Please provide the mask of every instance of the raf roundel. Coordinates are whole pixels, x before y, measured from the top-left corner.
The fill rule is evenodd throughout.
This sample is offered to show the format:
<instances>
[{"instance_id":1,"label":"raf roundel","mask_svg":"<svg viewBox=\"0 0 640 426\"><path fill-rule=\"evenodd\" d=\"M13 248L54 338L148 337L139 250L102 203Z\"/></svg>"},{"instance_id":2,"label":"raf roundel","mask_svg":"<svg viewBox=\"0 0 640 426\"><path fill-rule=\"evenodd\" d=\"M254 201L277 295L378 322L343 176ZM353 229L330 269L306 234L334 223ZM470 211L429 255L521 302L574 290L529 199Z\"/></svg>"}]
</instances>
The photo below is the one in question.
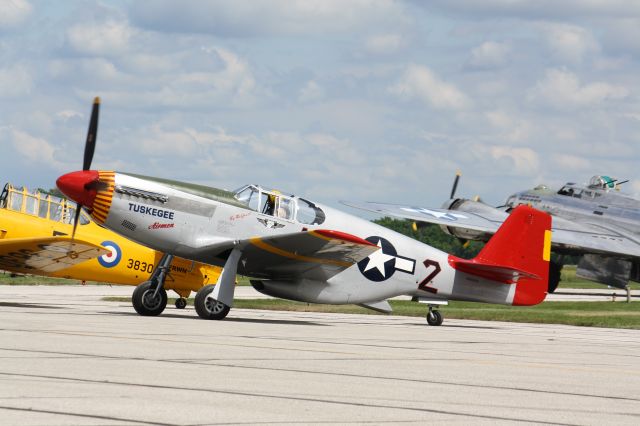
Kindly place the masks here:
<instances>
[{"instance_id":1,"label":"raf roundel","mask_svg":"<svg viewBox=\"0 0 640 426\"><path fill-rule=\"evenodd\" d=\"M111 252L98 257L98 261L103 267L107 268L111 268L116 266L121 260L122 254L120 247L115 243L111 241L105 241L100 244Z\"/></svg>"}]
</instances>

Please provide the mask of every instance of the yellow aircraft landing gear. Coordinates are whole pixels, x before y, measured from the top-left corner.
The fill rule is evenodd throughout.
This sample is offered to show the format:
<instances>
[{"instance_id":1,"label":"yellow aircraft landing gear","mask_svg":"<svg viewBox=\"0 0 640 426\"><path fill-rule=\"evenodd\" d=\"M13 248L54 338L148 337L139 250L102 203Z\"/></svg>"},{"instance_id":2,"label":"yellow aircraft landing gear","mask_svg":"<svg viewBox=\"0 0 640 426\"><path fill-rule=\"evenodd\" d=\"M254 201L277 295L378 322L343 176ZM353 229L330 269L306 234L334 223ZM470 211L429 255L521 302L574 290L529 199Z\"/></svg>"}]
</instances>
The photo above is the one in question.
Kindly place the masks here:
<instances>
[{"instance_id":1,"label":"yellow aircraft landing gear","mask_svg":"<svg viewBox=\"0 0 640 426\"><path fill-rule=\"evenodd\" d=\"M185 309L185 308L187 305L187 299L183 297L179 297L175 302L175 307L178 309Z\"/></svg>"},{"instance_id":2,"label":"yellow aircraft landing gear","mask_svg":"<svg viewBox=\"0 0 640 426\"><path fill-rule=\"evenodd\" d=\"M132 295L132 304L137 313L143 316L156 316L163 312L167 303L167 295L164 286L165 279L171 263L173 256L165 253L161 259L158 266L152 274L149 281L146 281L136 287Z\"/></svg>"}]
</instances>

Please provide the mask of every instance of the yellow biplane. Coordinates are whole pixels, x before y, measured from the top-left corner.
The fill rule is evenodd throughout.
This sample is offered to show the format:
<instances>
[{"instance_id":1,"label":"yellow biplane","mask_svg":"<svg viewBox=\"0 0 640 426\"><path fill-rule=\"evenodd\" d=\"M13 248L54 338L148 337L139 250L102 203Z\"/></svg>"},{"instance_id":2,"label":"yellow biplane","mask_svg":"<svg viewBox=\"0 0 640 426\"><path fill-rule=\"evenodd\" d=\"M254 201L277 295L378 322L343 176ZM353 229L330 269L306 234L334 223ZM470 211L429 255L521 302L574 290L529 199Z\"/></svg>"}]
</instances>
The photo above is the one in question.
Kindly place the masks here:
<instances>
[{"instance_id":1,"label":"yellow biplane","mask_svg":"<svg viewBox=\"0 0 640 426\"><path fill-rule=\"evenodd\" d=\"M132 302L137 312L142 315L159 315L167 305L166 290L173 290L180 296L175 303L178 309L186 307L186 299L192 291L196 291L205 285L216 282L220 272L220 268L176 257L169 256L133 242L97 225L83 210L80 214L80 219L75 238L71 238L73 222L77 207L74 202L38 191L30 192L25 188L16 188L7 183L0 194L0 269L10 272L95 281L137 286L132 297Z\"/></svg>"}]
</instances>

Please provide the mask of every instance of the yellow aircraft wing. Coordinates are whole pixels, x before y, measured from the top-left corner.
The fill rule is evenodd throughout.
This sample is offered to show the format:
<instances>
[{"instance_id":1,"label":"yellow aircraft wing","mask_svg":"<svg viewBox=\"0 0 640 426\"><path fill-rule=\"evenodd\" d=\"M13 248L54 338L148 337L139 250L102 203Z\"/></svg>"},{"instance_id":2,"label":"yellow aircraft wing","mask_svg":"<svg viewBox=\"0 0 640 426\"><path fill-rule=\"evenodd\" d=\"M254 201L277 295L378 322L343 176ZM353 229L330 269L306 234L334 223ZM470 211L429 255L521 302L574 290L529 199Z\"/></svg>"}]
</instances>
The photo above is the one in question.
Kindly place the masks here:
<instances>
[{"instance_id":1,"label":"yellow aircraft wing","mask_svg":"<svg viewBox=\"0 0 640 426\"><path fill-rule=\"evenodd\" d=\"M50 273L64 269L93 258L101 256L110 252L106 248L77 238L73 241L67 237L45 237L43 238L15 238L4 240L0 238L0 269L6 269L17 272L35 274Z\"/></svg>"}]
</instances>

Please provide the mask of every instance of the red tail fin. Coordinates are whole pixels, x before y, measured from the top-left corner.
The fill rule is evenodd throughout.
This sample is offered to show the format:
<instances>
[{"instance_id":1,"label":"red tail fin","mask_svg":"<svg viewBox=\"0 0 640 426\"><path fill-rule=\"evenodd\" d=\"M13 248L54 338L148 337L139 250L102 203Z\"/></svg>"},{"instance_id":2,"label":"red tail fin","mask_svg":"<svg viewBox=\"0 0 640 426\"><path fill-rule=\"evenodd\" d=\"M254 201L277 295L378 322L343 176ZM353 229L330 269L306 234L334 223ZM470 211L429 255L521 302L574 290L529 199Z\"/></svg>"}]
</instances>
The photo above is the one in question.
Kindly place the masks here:
<instances>
[{"instance_id":1,"label":"red tail fin","mask_svg":"<svg viewBox=\"0 0 640 426\"><path fill-rule=\"evenodd\" d=\"M516 289L512 305L534 305L543 301L547 293L549 268L551 236L551 218L548 214L526 206L519 206L511 214L477 256L471 260L460 259L454 256L449 256L449 262L453 268L467 273L507 284L516 283Z\"/></svg>"}]
</instances>

